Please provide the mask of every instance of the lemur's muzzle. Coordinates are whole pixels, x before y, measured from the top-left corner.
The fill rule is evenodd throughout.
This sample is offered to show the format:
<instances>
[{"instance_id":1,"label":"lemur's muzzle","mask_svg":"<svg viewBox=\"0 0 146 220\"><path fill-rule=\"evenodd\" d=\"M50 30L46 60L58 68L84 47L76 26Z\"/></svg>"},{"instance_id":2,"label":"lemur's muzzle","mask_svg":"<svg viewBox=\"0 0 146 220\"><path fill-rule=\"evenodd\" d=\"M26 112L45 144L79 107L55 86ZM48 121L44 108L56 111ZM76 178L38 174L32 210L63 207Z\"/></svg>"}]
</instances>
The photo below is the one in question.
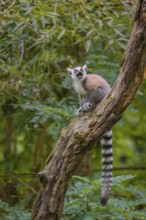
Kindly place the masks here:
<instances>
[{"instance_id":1,"label":"lemur's muzzle","mask_svg":"<svg viewBox=\"0 0 146 220\"><path fill-rule=\"evenodd\" d=\"M82 78L83 77L83 73L82 72L78 72L76 76L79 78Z\"/></svg>"}]
</instances>

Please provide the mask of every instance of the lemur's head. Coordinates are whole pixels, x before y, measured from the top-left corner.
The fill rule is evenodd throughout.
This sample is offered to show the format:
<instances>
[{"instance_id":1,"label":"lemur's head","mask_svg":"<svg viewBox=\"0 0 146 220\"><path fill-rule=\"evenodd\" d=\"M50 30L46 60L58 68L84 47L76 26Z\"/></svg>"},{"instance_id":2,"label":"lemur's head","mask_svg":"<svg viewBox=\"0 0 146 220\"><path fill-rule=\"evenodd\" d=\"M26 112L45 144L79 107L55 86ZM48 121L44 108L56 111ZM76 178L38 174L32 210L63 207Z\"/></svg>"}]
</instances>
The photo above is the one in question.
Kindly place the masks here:
<instances>
[{"instance_id":1,"label":"lemur's head","mask_svg":"<svg viewBox=\"0 0 146 220\"><path fill-rule=\"evenodd\" d=\"M82 81L86 78L87 70L87 66L85 65L82 67L76 67L73 69L68 68L68 72L69 74L72 78L73 79L78 79Z\"/></svg>"}]
</instances>

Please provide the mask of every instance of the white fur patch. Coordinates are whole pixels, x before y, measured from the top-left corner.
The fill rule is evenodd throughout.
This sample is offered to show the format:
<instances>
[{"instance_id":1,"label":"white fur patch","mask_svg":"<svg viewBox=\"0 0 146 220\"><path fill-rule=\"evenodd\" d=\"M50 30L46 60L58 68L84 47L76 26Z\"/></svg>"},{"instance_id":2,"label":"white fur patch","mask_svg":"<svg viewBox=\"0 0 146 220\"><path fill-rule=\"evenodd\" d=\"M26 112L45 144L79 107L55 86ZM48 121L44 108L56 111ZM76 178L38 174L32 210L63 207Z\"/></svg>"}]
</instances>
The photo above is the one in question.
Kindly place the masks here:
<instances>
[{"instance_id":1,"label":"white fur patch","mask_svg":"<svg viewBox=\"0 0 146 220\"><path fill-rule=\"evenodd\" d=\"M113 166L114 165L110 164L108 165L104 165L103 168L107 170L108 172L108 170L112 170Z\"/></svg>"},{"instance_id":2,"label":"white fur patch","mask_svg":"<svg viewBox=\"0 0 146 220\"><path fill-rule=\"evenodd\" d=\"M102 149L102 154L108 155L108 154L112 153L112 148L108 149Z\"/></svg>"},{"instance_id":3,"label":"white fur patch","mask_svg":"<svg viewBox=\"0 0 146 220\"><path fill-rule=\"evenodd\" d=\"M82 81L80 79L76 78L73 80L73 85L74 89L76 92L78 94L82 96L86 96L88 92L85 90L82 84Z\"/></svg>"},{"instance_id":4,"label":"white fur patch","mask_svg":"<svg viewBox=\"0 0 146 220\"><path fill-rule=\"evenodd\" d=\"M112 178L112 172L110 171L108 172L104 172L102 175L103 178L110 177L108 178Z\"/></svg>"},{"instance_id":5,"label":"white fur patch","mask_svg":"<svg viewBox=\"0 0 146 220\"><path fill-rule=\"evenodd\" d=\"M102 138L100 142L102 145L112 145L112 138L109 140L105 140L107 139Z\"/></svg>"},{"instance_id":6,"label":"white fur patch","mask_svg":"<svg viewBox=\"0 0 146 220\"><path fill-rule=\"evenodd\" d=\"M113 162L113 157L111 156L107 158L104 158L103 156L102 161L105 162Z\"/></svg>"},{"instance_id":7,"label":"white fur patch","mask_svg":"<svg viewBox=\"0 0 146 220\"><path fill-rule=\"evenodd\" d=\"M112 135L112 130L105 132L104 135L109 137L110 136Z\"/></svg>"}]
</instances>

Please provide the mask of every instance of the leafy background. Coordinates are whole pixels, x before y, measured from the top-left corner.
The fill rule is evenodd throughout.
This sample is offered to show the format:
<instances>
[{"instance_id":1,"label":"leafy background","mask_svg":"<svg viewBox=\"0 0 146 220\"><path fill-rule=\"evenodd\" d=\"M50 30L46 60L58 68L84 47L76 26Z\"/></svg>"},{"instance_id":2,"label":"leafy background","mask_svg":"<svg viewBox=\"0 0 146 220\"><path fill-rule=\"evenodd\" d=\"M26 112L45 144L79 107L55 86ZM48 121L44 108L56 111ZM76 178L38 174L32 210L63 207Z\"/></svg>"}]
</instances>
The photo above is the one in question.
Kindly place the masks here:
<instances>
[{"instance_id":1,"label":"leafy background","mask_svg":"<svg viewBox=\"0 0 146 220\"><path fill-rule=\"evenodd\" d=\"M101 75L107 79L112 87L118 75L124 51L132 29L137 2L133 0L118 1L114 0L108 1L104 0L96 1L81 0L77 1L73 0L48 0L8 0L0 2L0 115L1 120L0 127L0 181L1 185L0 194L0 219L30 219L32 204L40 186L35 174L42 169L49 154L52 150L62 128L74 117L74 113L78 106L78 99L72 88L70 79L66 69L78 65L88 64L88 72L93 72ZM146 219L145 211L146 207L145 177L146 161L146 117L145 113L146 103L146 83L144 80L132 104L126 111L122 119L113 127L114 163L114 172L113 189L108 207L104 208L100 206L99 201L101 182L100 176L101 164L101 150L98 143L83 161L83 165L78 170L69 188L66 198L64 211L62 219L102 219L128 219ZM86 173L87 177L78 177Z\"/></svg>"}]
</instances>

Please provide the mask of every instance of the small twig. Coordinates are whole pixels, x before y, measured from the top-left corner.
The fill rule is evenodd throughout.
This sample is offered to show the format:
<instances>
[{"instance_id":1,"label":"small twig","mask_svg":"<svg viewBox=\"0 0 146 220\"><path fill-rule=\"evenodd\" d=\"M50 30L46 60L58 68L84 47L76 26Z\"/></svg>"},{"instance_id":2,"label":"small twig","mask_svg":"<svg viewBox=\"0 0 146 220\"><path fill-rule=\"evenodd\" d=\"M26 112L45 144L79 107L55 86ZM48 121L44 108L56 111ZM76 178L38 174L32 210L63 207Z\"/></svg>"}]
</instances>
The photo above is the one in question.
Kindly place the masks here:
<instances>
[{"instance_id":1,"label":"small twig","mask_svg":"<svg viewBox=\"0 0 146 220\"><path fill-rule=\"evenodd\" d=\"M10 173L8 174L0 174L1 179L2 178L7 178L5 177L9 178L12 178L14 176L34 176L35 175L36 177L36 173Z\"/></svg>"},{"instance_id":2,"label":"small twig","mask_svg":"<svg viewBox=\"0 0 146 220\"><path fill-rule=\"evenodd\" d=\"M18 180L19 182L28 188L34 193L37 194L38 192L30 186L30 185L19 179Z\"/></svg>"},{"instance_id":3,"label":"small twig","mask_svg":"<svg viewBox=\"0 0 146 220\"><path fill-rule=\"evenodd\" d=\"M10 173L8 174L0 174L0 177L3 178L12 178L14 176L35 176L33 175L37 176L37 174L35 173ZM115 167L114 166L113 171L118 171L122 170L125 171L129 170L138 171L138 170L142 171L146 170L146 169L145 165L144 167L134 167L130 166L132 167ZM96 169L94 170L92 171L94 172L101 172L101 169Z\"/></svg>"},{"instance_id":4,"label":"small twig","mask_svg":"<svg viewBox=\"0 0 146 220\"><path fill-rule=\"evenodd\" d=\"M115 167L114 166L113 171L121 171L121 170L125 171L129 170L138 171L138 170L142 171L146 170L146 167ZM101 171L101 169L95 169L97 170L93 170L93 172Z\"/></svg>"}]
</instances>

